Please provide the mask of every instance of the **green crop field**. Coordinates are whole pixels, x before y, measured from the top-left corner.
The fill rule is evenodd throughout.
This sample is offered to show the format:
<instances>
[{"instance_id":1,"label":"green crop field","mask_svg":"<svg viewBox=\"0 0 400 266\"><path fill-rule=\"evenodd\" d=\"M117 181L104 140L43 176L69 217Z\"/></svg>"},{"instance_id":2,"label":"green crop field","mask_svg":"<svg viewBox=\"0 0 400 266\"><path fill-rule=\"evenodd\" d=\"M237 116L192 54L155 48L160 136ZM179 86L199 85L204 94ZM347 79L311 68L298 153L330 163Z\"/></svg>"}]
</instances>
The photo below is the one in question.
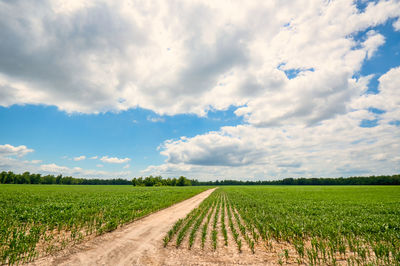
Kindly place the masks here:
<instances>
[{"instance_id":1,"label":"green crop field","mask_svg":"<svg viewBox=\"0 0 400 266\"><path fill-rule=\"evenodd\" d=\"M337 264L360 265L400 265L400 187L378 186L234 186L219 188L196 209L191 212L185 219L179 220L164 238L164 246L173 245L180 247L185 240L189 242L187 246L191 248L197 235L202 250L204 247L205 239L209 238L213 251L219 247L228 245L227 238L233 238L237 252L241 252L244 244L252 253L273 251L279 253L276 263L283 264L284 262L315 265L333 265Z\"/></svg>"},{"instance_id":2,"label":"green crop field","mask_svg":"<svg viewBox=\"0 0 400 266\"><path fill-rule=\"evenodd\" d=\"M155 187L151 188L126 186L73 186L51 185L0 185L0 264L30 261L38 256L63 248L72 243L78 242L88 235L101 233L115 229L119 226L188 198L207 189L206 187Z\"/></svg>"}]
</instances>

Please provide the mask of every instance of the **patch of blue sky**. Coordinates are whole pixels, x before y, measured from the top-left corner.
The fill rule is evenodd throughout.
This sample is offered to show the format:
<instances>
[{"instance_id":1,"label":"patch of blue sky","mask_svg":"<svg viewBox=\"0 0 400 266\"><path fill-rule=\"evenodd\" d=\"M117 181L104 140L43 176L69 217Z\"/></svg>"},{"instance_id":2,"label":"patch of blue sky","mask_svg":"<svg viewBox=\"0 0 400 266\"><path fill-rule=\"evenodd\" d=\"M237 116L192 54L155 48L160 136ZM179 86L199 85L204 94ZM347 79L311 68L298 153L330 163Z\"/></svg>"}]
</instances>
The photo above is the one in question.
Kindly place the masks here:
<instances>
[{"instance_id":1,"label":"patch of blue sky","mask_svg":"<svg viewBox=\"0 0 400 266\"><path fill-rule=\"evenodd\" d=\"M362 76L373 75L369 83L367 92L365 93L371 94L375 94L379 92L378 89L379 83L378 79L384 74L392 68L400 66L400 31L394 31L393 24L397 19L390 19L385 23L375 27L371 27L351 36L355 41L360 42L364 41L366 37L366 33L371 30L375 30L377 32L381 34L385 37L385 43L381 46L378 49L373 56L369 59L365 60L360 71L353 76L357 77Z\"/></svg>"},{"instance_id":2,"label":"patch of blue sky","mask_svg":"<svg viewBox=\"0 0 400 266\"><path fill-rule=\"evenodd\" d=\"M356 0L355 3L356 6L360 13L364 12L368 4L372 2L375 3L379 1L375 0L371 1L363 0Z\"/></svg>"},{"instance_id":3,"label":"patch of blue sky","mask_svg":"<svg viewBox=\"0 0 400 266\"><path fill-rule=\"evenodd\" d=\"M395 121L390 121L389 124L392 125L399 127L400 127L400 120L393 120Z\"/></svg>"},{"instance_id":4,"label":"patch of blue sky","mask_svg":"<svg viewBox=\"0 0 400 266\"><path fill-rule=\"evenodd\" d=\"M316 70L313 68L308 68L302 69L304 68L294 69L283 69L283 68L285 65L285 63L280 63L277 68L280 70L284 71L284 72L288 79L293 79L297 77L301 72L310 71L314 72Z\"/></svg>"},{"instance_id":5,"label":"patch of blue sky","mask_svg":"<svg viewBox=\"0 0 400 266\"><path fill-rule=\"evenodd\" d=\"M308 71L312 71L313 73L314 69L312 68L308 69L294 69L284 70L285 75L289 78L287 79L293 79L297 77L301 72Z\"/></svg>"},{"instance_id":6,"label":"patch of blue sky","mask_svg":"<svg viewBox=\"0 0 400 266\"><path fill-rule=\"evenodd\" d=\"M371 107L367 109L369 110L368 111L375 114L380 115L386 113L386 112L387 111L376 108Z\"/></svg>"},{"instance_id":7,"label":"patch of blue sky","mask_svg":"<svg viewBox=\"0 0 400 266\"><path fill-rule=\"evenodd\" d=\"M365 119L361 121L359 126L362 127L366 128L370 128L378 126L379 119L376 119L370 120Z\"/></svg>"},{"instance_id":8,"label":"patch of blue sky","mask_svg":"<svg viewBox=\"0 0 400 266\"><path fill-rule=\"evenodd\" d=\"M130 167L138 170L143 169L150 164L161 164L165 159L156 148L167 139L177 139L182 136L192 137L196 135L219 129L223 126L233 126L244 123L242 119L234 114L236 108L232 107L225 111L210 111L207 117L200 117L193 115L160 116L149 110L138 108L117 113L109 112L101 114L66 114L53 106L33 105L15 105L8 108L0 107L0 120L4 126L0 133L1 144L10 144L14 146L24 145L36 151L27 155L24 159L39 159L46 163L55 163L59 165L71 167L76 166L93 169L98 163L105 166L99 170L112 170L121 169L123 165L114 165L88 159L80 161L73 161L72 158L82 155L89 157L96 156L105 156L123 158L131 158Z\"/></svg>"}]
</instances>

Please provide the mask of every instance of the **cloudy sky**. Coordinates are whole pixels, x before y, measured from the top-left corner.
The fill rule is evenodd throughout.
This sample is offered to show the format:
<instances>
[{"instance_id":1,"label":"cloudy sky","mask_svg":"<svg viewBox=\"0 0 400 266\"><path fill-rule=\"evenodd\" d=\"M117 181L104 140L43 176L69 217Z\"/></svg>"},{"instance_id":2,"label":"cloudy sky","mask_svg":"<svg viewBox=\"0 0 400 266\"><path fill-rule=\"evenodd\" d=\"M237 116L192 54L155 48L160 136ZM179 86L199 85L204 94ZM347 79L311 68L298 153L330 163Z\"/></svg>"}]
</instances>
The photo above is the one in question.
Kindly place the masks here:
<instances>
[{"instance_id":1,"label":"cloudy sky","mask_svg":"<svg viewBox=\"0 0 400 266\"><path fill-rule=\"evenodd\" d=\"M0 170L71 175L78 177L123 178L159 174L165 177L183 175L201 180L223 179L274 179L286 177L336 177L340 176L392 174L400 173L400 1L301 0L253 1L124 1L0 0Z\"/></svg>"}]
</instances>

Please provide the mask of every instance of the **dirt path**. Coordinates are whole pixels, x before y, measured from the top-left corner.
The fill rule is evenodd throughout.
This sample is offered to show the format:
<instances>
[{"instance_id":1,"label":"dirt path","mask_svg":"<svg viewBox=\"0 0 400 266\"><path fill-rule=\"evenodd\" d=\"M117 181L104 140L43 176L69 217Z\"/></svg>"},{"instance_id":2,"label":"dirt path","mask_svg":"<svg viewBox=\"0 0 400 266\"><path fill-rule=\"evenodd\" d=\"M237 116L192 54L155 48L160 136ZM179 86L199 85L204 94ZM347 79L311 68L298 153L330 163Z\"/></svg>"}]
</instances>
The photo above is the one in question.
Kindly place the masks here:
<instances>
[{"instance_id":1,"label":"dirt path","mask_svg":"<svg viewBox=\"0 0 400 266\"><path fill-rule=\"evenodd\" d=\"M52 256L48 256L35 261L30 265L150 265L164 264L165 257L167 256L166 251L163 247L163 239L167 232L174 224L178 219L183 218L193 209L197 207L200 203L212 193L216 189L210 189L182 202L176 204L170 207L150 215L131 224L83 243L75 246L70 249L62 251Z\"/></svg>"}]
</instances>

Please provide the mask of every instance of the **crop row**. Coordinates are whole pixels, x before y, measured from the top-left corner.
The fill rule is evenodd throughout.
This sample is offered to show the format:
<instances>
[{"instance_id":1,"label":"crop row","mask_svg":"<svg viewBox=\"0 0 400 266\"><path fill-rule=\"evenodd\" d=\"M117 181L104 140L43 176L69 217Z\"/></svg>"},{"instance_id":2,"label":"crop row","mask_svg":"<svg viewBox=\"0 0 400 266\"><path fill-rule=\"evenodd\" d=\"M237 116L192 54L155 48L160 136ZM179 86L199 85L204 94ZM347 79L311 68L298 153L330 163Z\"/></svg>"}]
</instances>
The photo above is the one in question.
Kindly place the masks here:
<instances>
[{"instance_id":1,"label":"crop row","mask_svg":"<svg viewBox=\"0 0 400 266\"><path fill-rule=\"evenodd\" d=\"M196 240L197 231L202 230L198 242L200 247L204 249L208 240L210 250L230 245L236 245L237 252L242 252L245 246L249 253L272 253L276 263L293 263L313 265L334 265L338 264L359 265L400 265L400 188L396 187L270 187L250 187L243 186L239 187L223 187L216 190L202 204L183 219L178 221L165 239L164 245L179 247L187 240L189 250L193 247Z\"/></svg>"},{"instance_id":2,"label":"crop row","mask_svg":"<svg viewBox=\"0 0 400 266\"><path fill-rule=\"evenodd\" d=\"M0 185L0 264L13 264L31 261L38 257L55 251L82 240L86 235L99 234L113 230L121 225L132 221L157 210L164 208L190 197L206 189L202 187L185 187L137 188L125 186L68 186L56 185L52 186L38 185Z\"/></svg>"},{"instance_id":3,"label":"crop row","mask_svg":"<svg viewBox=\"0 0 400 266\"><path fill-rule=\"evenodd\" d=\"M198 239L201 249L204 249L208 238L211 249L215 250L220 246L228 246L228 241L231 236L239 252L242 252L242 240L246 241L250 249L254 252L254 238L248 234L242 220L234 207L229 202L225 193L218 189L211 194L208 198L201 203L199 207L193 210L183 219L178 220L164 238L164 247L171 243L178 249L186 240L188 249L192 249L199 231L202 231Z\"/></svg>"},{"instance_id":4,"label":"crop row","mask_svg":"<svg viewBox=\"0 0 400 266\"><path fill-rule=\"evenodd\" d=\"M245 187L238 188L231 187L221 188L237 211L234 217L243 221L243 225L239 226L240 230L246 230L248 237L244 236L250 247L254 246L252 240L257 242L260 237L267 247L280 242L291 244L291 252L296 262L317 265L336 264L340 261L351 265L355 264L360 265L372 264L383 265L400 265L400 188L380 187ZM283 256L288 259L289 249L282 250Z\"/></svg>"}]
</instances>

